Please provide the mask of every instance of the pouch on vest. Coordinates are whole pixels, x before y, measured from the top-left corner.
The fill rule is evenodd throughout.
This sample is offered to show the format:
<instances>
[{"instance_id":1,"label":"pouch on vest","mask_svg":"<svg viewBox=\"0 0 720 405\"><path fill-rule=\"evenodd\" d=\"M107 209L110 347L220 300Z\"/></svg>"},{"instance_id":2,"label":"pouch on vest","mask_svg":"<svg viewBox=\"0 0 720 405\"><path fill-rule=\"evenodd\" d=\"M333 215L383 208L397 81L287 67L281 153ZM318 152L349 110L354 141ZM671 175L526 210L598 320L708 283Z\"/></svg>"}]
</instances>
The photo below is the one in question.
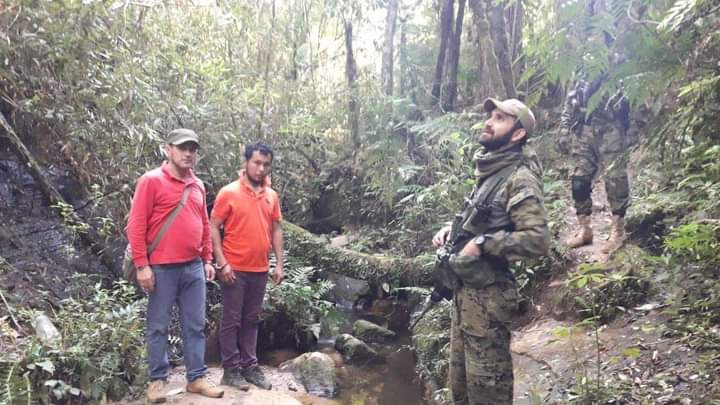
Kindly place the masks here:
<instances>
[{"instance_id":1,"label":"pouch on vest","mask_svg":"<svg viewBox=\"0 0 720 405\"><path fill-rule=\"evenodd\" d=\"M489 262L485 259L481 257L471 256L463 256L452 254L449 260L449 264L453 271L463 283L463 285L473 288L483 288L492 284L496 281L496 275L495 271Z\"/></svg>"}]
</instances>

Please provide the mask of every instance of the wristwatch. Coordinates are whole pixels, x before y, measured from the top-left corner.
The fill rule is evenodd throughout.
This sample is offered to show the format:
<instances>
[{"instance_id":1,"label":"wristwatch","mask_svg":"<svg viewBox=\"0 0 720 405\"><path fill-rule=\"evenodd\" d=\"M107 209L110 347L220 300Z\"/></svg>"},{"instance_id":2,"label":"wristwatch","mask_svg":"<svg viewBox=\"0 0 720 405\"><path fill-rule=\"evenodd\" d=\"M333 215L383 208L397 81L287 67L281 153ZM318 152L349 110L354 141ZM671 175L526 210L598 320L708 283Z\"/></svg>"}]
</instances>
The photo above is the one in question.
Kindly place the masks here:
<instances>
[{"instance_id":1,"label":"wristwatch","mask_svg":"<svg viewBox=\"0 0 720 405\"><path fill-rule=\"evenodd\" d=\"M481 246L485 243L486 239L485 235L479 235L472 239L472 240L476 245Z\"/></svg>"}]
</instances>

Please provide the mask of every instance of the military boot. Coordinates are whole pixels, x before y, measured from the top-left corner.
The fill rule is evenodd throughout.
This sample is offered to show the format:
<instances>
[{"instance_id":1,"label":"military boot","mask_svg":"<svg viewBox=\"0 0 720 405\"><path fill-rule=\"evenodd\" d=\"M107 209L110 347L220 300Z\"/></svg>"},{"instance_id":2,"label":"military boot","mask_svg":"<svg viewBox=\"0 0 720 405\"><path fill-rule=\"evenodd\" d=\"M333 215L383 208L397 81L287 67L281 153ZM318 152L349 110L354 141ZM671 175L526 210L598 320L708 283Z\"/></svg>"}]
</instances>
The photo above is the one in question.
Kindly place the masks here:
<instances>
[{"instance_id":1,"label":"military boot","mask_svg":"<svg viewBox=\"0 0 720 405\"><path fill-rule=\"evenodd\" d=\"M566 243L569 248L575 248L586 245L591 244L593 240L593 232L591 226L591 218L588 214L587 216L583 215L584 216L578 216L578 222L579 228L576 234L572 237L567 240Z\"/></svg>"},{"instance_id":2,"label":"military boot","mask_svg":"<svg viewBox=\"0 0 720 405\"><path fill-rule=\"evenodd\" d=\"M616 215L613 215L613 222L611 228L611 232L610 237L607 243L603 249L602 248L602 253L608 254L622 247L626 237L624 226L624 217Z\"/></svg>"}]
</instances>

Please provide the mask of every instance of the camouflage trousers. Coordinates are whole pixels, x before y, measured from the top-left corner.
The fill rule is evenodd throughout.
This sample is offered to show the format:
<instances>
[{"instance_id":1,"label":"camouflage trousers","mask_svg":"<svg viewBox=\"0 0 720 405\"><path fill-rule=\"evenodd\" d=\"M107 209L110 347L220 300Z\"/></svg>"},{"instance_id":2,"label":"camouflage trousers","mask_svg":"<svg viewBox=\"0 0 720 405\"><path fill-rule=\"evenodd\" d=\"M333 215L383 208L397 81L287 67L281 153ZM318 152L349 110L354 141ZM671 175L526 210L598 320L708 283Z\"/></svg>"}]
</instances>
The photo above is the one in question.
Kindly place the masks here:
<instances>
[{"instance_id":1,"label":"camouflage trousers","mask_svg":"<svg viewBox=\"0 0 720 405\"><path fill-rule=\"evenodd\" d=\"M455 291L451 329L449 383L453 404L480 405L511 405L513 401L513 369L510 348L510 321L517 308L518 302L518 292L513 282L502 281L481 289L461 287Z\"/></svg>"},{"instance_id":2,"label":"camouflage trousers","mask_svg":"<svg viewBox=\"0 0 720 405\"><path fill-rule=\"evenodd\" d=\"M573 197L577 215L590 215L592 210L592 199L590 195L593 180L604 166L605 188L609 205L613 214L623 216L628 208L630 200L630 191L627 170L627 157L628 140L624 133L610 122L601 122L588 126L584 126L582 133L574 137L571 152L573 164L573 170L571 176L573 191ZM585 191L577 192L578 188Z\"/></svg>"}]
</instances>

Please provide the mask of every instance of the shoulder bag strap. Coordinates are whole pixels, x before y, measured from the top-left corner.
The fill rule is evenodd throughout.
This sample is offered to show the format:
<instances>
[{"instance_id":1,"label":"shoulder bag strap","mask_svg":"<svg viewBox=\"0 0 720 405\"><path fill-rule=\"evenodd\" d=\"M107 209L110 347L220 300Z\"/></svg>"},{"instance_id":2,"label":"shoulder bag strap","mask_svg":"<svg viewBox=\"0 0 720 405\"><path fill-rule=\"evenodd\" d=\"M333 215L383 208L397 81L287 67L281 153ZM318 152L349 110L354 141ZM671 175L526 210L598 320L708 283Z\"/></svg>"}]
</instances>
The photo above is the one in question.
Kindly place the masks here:
<instances>
[{"instance_id":1,"label":"shoulder bag strap","mask_svg":"<svg viewBox=\"0 0 720 405\"><path fill-rule=\"evenodd\" d=\"M185 187L181 199L177 205L164 222L158 234L148 248L147 252L148 257L157 246L162 238L168 230L170 226L179 213L185 205L188 199L190 191L192 186L190 185Z\"/></svg>"}]
</instances>

